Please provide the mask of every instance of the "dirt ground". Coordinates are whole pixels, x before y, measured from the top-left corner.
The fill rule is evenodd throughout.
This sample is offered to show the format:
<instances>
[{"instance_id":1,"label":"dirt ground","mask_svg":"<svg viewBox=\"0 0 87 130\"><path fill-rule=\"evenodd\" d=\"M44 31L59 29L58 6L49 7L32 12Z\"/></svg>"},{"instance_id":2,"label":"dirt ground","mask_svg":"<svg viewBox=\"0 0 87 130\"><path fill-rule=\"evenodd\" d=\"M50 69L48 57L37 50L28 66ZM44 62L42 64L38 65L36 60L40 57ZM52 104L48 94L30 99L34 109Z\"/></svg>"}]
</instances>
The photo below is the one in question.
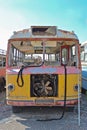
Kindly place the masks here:
<instances>
[{"instance_id":1,"label":"dirt ground","mask_svg":"<svg viewBox=\"0 0 87 130\"><path fill-rule=\"evenodd\" d=\"M16 114L14 114L13 115L11 106L7 106L5 102L5 92L1 93L0 94L0 130L32 130L64 130L87 130L87 95L81 94L82 95L81 102L81 113L80 126L78 126L78 106L75 106L74 110L72 111L66 111L64 116L62 120L44 121L39 121L37 120L42 120L55 118L56 119L61 115L62 111L57 108L59 107L30 107L23 110L23 112Z\"/></svg>"}]
</instances>

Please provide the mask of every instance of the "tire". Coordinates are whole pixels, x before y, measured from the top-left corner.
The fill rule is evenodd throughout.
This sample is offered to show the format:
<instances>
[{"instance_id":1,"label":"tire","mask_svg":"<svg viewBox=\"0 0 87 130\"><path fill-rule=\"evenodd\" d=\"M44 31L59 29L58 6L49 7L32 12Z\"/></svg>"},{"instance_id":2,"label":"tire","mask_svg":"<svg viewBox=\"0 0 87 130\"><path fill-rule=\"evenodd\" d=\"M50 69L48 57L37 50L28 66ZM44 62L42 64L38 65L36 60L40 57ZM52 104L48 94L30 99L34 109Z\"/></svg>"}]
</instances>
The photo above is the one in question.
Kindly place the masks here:
<instances>
[{"instance_id":1,"label":"tire","mask_svg":"<svg viewBox=\"0 0 87 130\"><path fill-rule=\"evenodd\" d=\"M12 106L12 112L14 113L18 113L22 112L22 107L16 106Z\"/></svg>"}]
</instances>

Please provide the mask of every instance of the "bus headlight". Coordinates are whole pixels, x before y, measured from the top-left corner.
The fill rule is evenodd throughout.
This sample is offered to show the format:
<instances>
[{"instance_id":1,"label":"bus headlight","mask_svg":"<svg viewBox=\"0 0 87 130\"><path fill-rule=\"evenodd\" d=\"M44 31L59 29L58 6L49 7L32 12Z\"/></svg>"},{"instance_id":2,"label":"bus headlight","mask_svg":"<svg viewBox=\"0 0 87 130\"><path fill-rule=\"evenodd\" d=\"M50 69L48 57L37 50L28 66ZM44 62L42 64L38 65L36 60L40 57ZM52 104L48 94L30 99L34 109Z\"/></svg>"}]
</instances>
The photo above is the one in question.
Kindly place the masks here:
<instances>
[{"instance_id":1,"label":"bus headlight","mask_svg":"<svg viewBox=\"0 0 87 130\"><path fill-rule=\"evenodd\" d=\"M78 87L77 83L74 87L74 90L77 91L78 91Z\"/></svg>"},{"instance_id":2,"label":"bus headlight","mask_svg":"<svg viewBox=\"0 0 87 130\"><path fill-rule=\"evenodd\" d=\"M8 86L8 91L13 91L14 89L14 85L10 84Z\"/></svg>"}]
</instances>

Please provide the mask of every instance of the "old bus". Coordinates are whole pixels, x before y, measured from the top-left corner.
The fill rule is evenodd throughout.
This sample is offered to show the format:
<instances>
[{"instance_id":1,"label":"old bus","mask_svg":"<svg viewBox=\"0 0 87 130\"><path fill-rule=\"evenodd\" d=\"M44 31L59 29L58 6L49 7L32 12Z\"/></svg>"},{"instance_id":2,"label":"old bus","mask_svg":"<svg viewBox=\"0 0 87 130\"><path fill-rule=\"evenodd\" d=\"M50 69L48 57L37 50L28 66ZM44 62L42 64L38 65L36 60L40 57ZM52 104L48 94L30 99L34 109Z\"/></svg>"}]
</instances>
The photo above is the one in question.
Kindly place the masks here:
<instances>
[{"instance_id":1,"label":"old bus","mask_svg":"<svg viewBox=\"0 0 87 130\"><path fill-rule=\"evenodd\" d=\"M4 91L5 90L6 82L6 51L1 49L0 50L0 92Z\"/></svg>"},{"instance_id":2,"label":"old bus","mask_svg":"<svg viewBox=\"0 0 87 130\"><path fill-rule=\"evenodd\" d=\"M55 26L32 26L28 29L26 29L19 31L14 32L13 34L8 41L7 57L6 68L6 98L7 104L12 106L13 110L14 113L17 108L18 108L22 106L63 106L64 104L65 99L66 101L66 106L74 106L78 101L78 84L81 88L81 72L80 51L80 46L78 38L74 32L72 31L68 31L59 29Z\"/></svg>"},{"instance_id":3,"label":"old bus","mask_svg":"<svg viewBox=\"0 0 87 130\"><path fill-rule=\"evenodd\" d=\"M82 72L82 91L84 94L87 90L87 41L86 41L82 43L81 46L81 58Z\"/></svg>"}]
</instances>

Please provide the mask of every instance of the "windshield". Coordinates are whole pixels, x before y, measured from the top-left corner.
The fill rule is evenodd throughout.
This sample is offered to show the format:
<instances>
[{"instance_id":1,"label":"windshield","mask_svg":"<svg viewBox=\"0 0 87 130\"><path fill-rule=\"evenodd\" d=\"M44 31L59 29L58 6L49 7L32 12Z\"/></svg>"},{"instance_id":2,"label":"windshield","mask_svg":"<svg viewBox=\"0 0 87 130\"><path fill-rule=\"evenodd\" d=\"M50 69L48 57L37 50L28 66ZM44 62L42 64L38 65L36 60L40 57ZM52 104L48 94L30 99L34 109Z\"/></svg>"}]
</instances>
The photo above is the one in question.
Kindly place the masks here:
<instances>
[{"instance_id":1,"label":"windshield","mask_svg":"<svg viewBox=\"0 0 87 130\"><path fill-rule=\"evenodd\" d=\"M62 62L66 62L67 59L67 64L67 65L71 65L72 64L68 64L72 58L72 57L76 55L75 52L75 46L72 45L72 42L70 43L71 45L67 45L68 49L66 49L66 46L62 44L64 43L54 41L50 41L44 42L44 45L43 42L39 41L25 41L27 42L23 41L14 41L12 42L11 42L8 54L9 54L8 59L8 65L11 66L35 66L33 65L37 66L42 65L40 64L44 63L44 65L49 66L47 65L54 66L61 66L62 64ZM69 44L68 42L65 44Z\"/></svg>"}]
</instances>

